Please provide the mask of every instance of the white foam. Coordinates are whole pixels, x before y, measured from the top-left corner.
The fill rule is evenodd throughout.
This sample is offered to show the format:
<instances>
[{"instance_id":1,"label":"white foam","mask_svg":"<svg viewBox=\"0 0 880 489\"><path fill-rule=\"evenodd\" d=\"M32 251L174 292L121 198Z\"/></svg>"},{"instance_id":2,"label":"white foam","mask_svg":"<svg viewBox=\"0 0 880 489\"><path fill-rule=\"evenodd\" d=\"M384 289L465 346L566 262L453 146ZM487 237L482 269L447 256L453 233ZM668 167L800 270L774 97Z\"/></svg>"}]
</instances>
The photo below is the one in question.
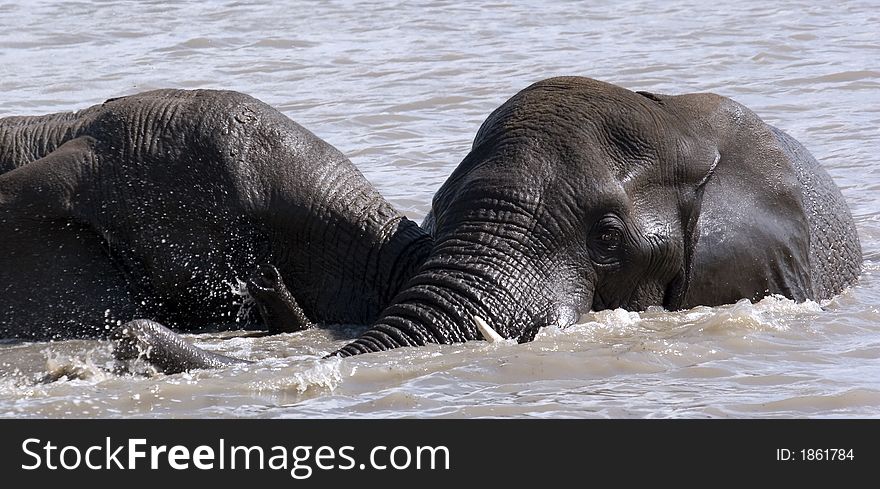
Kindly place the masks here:
<instances>
[{"instance_id":1,"label":"white foam","mask_svg":"<svg viewBox=\"0 0 880 489\"><path fill-rule=\"evenodd\" d=\"M304 361L293 362L287 361L282 368L277 366L253 371L261 379L250 383L250 388L258 393L295 390L299 394L315 389L332 391L339 386L343 379L353 374L351 369L343 366L343 359L336 357L324 359L312 359Z\"/></svg>"},{"instance_id":2,"label":"white foam","mask_svg":"<svg viewBox=\"0 0 880 489\"><path fill-rule=\"evenodd\" d=\"M82 353L70 353L57 351L52 348L47 348L42 351L46 358L46 374L40 379L34 379L43 382L62 382L85 381L89 383L97 383L115 376L112 373L113 363L109 344L101 344Z\"/></svg>"},{"instance_id":3,"label":"white foam","mask_svg":"<svg viewBox=\"0 0 880 489\"><path fill-rule=\"evenodd\" d=\"M753 331L788 331L793 321L804 316L822 312L822 306L814 301L798 302L777 295L766 297L756 303L744 299L734 304L712 307L698 306L688 310L672 312L653 307L641 312L633 312L622 309L606 310L584 314L578 323L565 328L550 326L541 330L539 337L552 337L558 335L573 335L589 341L605 341L635 336L660 338L680 335L691 336L712 333L735 333Z\"/></svg>"}]
</instances>

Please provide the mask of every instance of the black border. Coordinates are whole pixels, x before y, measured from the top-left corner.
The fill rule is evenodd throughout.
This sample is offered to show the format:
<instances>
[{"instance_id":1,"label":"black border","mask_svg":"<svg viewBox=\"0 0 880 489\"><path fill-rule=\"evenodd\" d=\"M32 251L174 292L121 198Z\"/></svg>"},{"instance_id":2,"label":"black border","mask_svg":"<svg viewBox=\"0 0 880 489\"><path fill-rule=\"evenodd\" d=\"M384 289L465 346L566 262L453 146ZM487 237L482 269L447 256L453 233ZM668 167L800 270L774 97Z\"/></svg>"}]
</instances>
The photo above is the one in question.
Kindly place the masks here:
<instances>
[{"instance_id":1,"label":"black border","mask_svg":"<svg viewBox=\"0 0 880 489\"><path fill-rule=\"evenodd\" d=\"M277 420L232 419L144 420L19 420L1 419L0 471L9 479L46 483L87 483L155 486L157 482L191 483L251 484L264 481L298 486L348 483L414 484L436 487L458 482L474 486L559 486L604 484L692 484L707 485L745 483L762 486L772 481L790 483L801 481L813 484L822 479L841 485L863 484L875 475L880 456L880 420L856 419L694 419L660 420L485 419L379 420L375 419ZM446 446L450 453L450 470L317 470L306 480L295 480L284 470L176 470L172 469L144 470L23 470L21 466L35 460L22 451L22 442L30 437L51 441L55 446L74 445L82 448L105 442L106 437L123 444L130 438L144 438L154 445L215 445L221 437L229 444L270 446L353 446L360 462L373 446ZM842 460L799 460L796 453L802 449L850 449L853 457ZM780 449L790 449L789 460L780 460Z\"/></svg>"}]
</instances>

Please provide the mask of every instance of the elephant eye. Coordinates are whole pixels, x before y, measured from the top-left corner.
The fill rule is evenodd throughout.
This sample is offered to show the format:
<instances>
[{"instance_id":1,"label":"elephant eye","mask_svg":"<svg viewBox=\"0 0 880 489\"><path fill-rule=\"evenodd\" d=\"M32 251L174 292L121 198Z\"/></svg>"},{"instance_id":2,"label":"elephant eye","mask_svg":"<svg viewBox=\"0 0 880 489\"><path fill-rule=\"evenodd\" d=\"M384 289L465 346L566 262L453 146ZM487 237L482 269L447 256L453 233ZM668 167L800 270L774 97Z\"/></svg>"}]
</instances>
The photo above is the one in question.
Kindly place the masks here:
<instances>
[{"instance_id":1,"label":"elephant eye","mask_svg":"<svg viewBox=\"0 0 880 489\"><path fill-rule=\"evenodd\" d=\"M619 242L622 235L619 229L611 228L602 231L601 235L599 237L600 241L601 241L607 245L615 244Z\"/></svg>"},{"instance_id":2,"label":"elephant eye","mask_svg":"<svg viewBox=\"0 0 880 489\"><path fill-rule=\"evenodd\" d=\"M592 235L594 255L594 259L600 263L616 262L619 257L617 252L622 248L624 238L623 223L615 216L605 216L597 222L593 229Z\"/></svg>"},{"instance_id":3,"label":"elephant eye","mask_svg":"<svg viewBox=\"0 0 880 489\"><path fill-rule=\"evenodd\" d=\"M596 223L593 233L594 237L600 242L606 245L612 244L620 242L623 236L623 225L619 218L612 216L605 216Z\"/></svg>"}]
</instances>

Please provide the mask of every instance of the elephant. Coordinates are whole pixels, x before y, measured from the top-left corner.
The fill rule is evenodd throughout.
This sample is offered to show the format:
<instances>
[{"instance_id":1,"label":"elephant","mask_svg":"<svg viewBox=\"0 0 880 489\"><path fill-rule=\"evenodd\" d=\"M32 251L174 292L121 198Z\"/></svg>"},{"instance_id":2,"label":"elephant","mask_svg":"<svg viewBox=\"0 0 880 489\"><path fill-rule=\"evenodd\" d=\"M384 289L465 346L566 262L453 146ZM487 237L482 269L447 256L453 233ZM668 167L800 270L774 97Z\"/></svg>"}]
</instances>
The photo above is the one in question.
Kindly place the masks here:
<instances>
[{"instance_id":1,"label":"elephant","mask_svg":"<svg viewBox=\"0 0 880 489\"><path fill-rule=\"evenodd\" d=\"M450 343L483 338L486 331L520 342L531 341L543 325L571 325L585 312L619 308L638 312L654 305L676 311L700 305L713 306L778 294L797 301L828 299L857 281L863 259L854 221L840 190L808 150L788 134L762 121L754 112L729 98L709 93L665 95L627 89L585 77L557 77L540 81L519 92L490 114L476 134L472 148L435 195L425 225L435 240L430 256L373 326L335 354L344 356L429 343Z\"/></svg>"},{"instance_id":2,"label":"elephant","mask_svg":"<svg viewBox=\"0 0 880 489\"><path fill-rule=\"evenodd\" d=\"M119 323L146 317L182 330L195 330L235 321L260 322L255 313L240 315L243 302L253 300L266 328L271 332L300 330L316 322L371 324L426 257L431 247L430 236L415 223L396 211L342 153L281 113L253 97L233 91L161 89L118 98L79 111L38 116L12 116L0 120L0 337L39 340L112 336Z\"/></svg>"},{"instance_id":3,"label":"elephant","mask_svg":"<svg viewBox=\"0 0 880 489\"><path fill-rule=\"evenodd\" d=\"M638 311L653 305L677 311L699 305L712 306L777 294L799 301L828 299L857 281L861 265L861 249L854 221L839 189L812 155L794 138L761 120L754 112L729 98L709 93L666 95L628 89L584 77L558 77L539 81L519 92L490 114L477 133L470 151L437 192L423 226L434 240L428 257L373 324L357 338L329 355L342 357L409 346L502 338L528 343L544 325L570 326L585 312L616 308ZM155 356L165 356L163 345L173 344L173 333L150 327ZM129 328L124 343L135 342L143 328Z\"/></svg>"}]
</instances>

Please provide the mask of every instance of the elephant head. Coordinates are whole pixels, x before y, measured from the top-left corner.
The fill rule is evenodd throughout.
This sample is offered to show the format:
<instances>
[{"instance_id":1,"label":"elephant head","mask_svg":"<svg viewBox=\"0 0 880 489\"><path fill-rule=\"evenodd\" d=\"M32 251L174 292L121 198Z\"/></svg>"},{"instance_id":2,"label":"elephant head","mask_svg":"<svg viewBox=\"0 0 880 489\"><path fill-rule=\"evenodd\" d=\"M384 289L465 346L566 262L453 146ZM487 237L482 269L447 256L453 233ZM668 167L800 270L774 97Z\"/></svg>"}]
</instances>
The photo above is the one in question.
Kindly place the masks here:
<instances>
[{"instance_id":1,"label":"elephant head","mask_svg":"<svg viewBox=\"0 0 880 489\"><path fill-rule=\"evenodd\" d=\"M582 313L609 308L641 310L653 305L675 310L697 304L714 305L767 293L781 293L801 300L814 295L809 273L810 239L797 175L774 135L774 130L742 106L720 96L703 94L669 97L632 91L586 78L564 77L539 81L517 94L492 113L478 131L471 150L435 195L425 226L435 237L431 255L371 329L336 353L343 356L404 346L465 341L486 337L481 322L505 338L530 342L542 325L572 325ZM742 230L773 238L746 255L740 248ZM713 234L709 219L720 221L721 234Z\"/></svg>"}]
</instances>

